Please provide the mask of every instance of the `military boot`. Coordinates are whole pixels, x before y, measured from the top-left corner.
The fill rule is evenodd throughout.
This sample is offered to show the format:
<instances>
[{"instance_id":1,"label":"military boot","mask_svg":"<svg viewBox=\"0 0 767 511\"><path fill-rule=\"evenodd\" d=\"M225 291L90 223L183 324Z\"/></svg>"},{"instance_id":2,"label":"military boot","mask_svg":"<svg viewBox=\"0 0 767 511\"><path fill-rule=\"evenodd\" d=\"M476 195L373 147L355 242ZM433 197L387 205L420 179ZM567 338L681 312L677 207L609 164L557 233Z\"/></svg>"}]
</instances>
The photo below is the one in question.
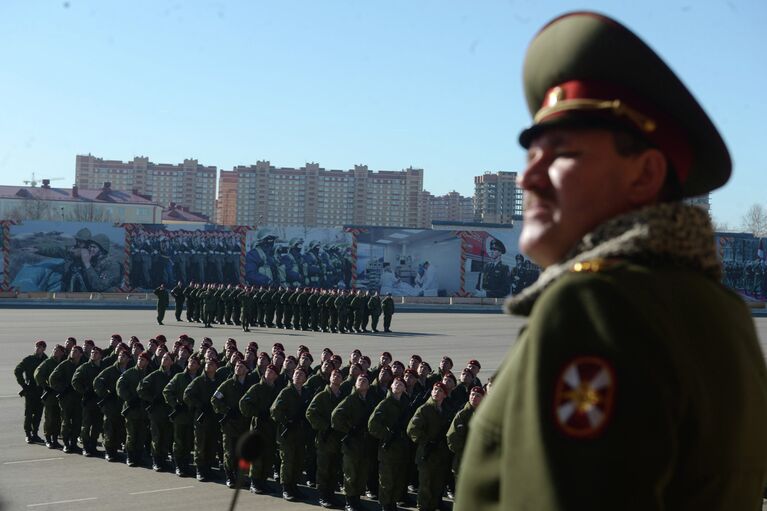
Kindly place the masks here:
<instances>
[{"instance_id":1,"label":"military boot","mask_svg":"<svg viewBox=\"0 0 767 511\"><path fill-rule=\"evenodd\" d=\"M283 485L283 490L282 494L284 499L287 501L292 502L296 501L296 496L293 487L290 485Z\"/></svg>"},{"instance_id":2,"label":"military boot","mask_svg":"<svg viewBox=\"0 0 767 511\"><path fill-rule=\"evenodd\" d=\"M361 501L359 497L346 497L345 511L362 511Z\"/></svg>"},{"instance_id":3,"label":"military boot","mask_svg":"<svg viewBox=\"0 0 767 511\"><path fill-rule=\"evenodd\" d=\"M37 431L33 431L35 432L32 432L32 438L33 442L38 443L43 443L44 441L39 435Z\"/></svg>"},{"instance_id":4,"label":"military boot","mask_svg":"<svg viewBox=\"0 0 767 511\"><path fill-rule=\"evenodd\" d=\"M267 492L266 486L264 481L259 479L253 479L250 485L250 492L260 495Z\"/></svg>"},{"instance_id":5,"label":"military boot","mask_svg":"<svg viewBox=\"0 0 767 511\"><path fill-rule=\"evenodd\" d=\"M61 449L62 445L58 442L58 437L57 435L53 435L50 437L51 441L51 445L47 447L50 449Z\"/></svg>"},{"instance_id":6,"label":"military boot","mask_svg":"<svg viewBox=\"0 0 767 511\"><path fill-rule=\"evenodd\" d=\"M34 443L31 432L25 432L25 440L27 444L31 444Z\"/></svg>"}]
</instances>

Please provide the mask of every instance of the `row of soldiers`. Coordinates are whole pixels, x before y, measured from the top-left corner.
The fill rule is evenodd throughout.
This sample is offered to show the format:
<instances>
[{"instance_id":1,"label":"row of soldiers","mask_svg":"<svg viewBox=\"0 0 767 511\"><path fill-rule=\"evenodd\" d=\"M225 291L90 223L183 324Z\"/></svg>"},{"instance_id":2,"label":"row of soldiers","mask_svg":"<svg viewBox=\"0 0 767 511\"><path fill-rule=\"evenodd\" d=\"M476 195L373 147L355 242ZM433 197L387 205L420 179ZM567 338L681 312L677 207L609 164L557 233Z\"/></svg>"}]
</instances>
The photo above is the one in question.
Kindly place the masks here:
<instances>
[{"instance_id":1,"label":"row of soldiers","mask_svg":"<svg viewBox=\"0 0 767 511\"><path fill-rule=\"evenodd\" d=\"M27 443L42 442L37 430L44 414L44 443L51 449L62 448L57 439L61 435L64 453L79 452L78 435L83 456L96 456L98 438L103 435L104 459L118 462L122 449L128 466L141 466L148 451L155 471L169 470L169 454L176 474L208 481L214 464L223 469L228 487L235 487L239 474L235 447L244 435L251 435L256 445L247 457L251 492L259 494L270 492L266 480L273 476L282 486L282 497L289 501L302 498L296 486L302 482L317 487L321 507L336 507L335 492L342 481L348 511L360 509L361 495L378 499L384 511L406 502L408 485L416 492L419 510L438 509L445 491L458 470L470 420L486 391L477 377L481 364L472 359L456 379L451 358L444 356L435 371L417 355L412 355L407 366L384 351L373 368L370 359L355 348L345 366L340 356L325 348L316 367L309 349L301 345L294 356L286 356L282 343L275 343L271 353L259 352L257 342L251 342L243 354L238 350L236 340L229 338L220 354L206 337L196 351L193 339L183 334L169 350L163 335L149 340L146 349L135 336L127 345L116 333L105 350L86 340L82 348L73 337L55 347L50 358L45 355L46 341L37 341L34 353L21 361L14 371L25 399L24 427ZM190 466L192 452L196 471L194 475Z\"/></svg>"},{"instance_id":2,"label":"row of soldiers","mask_svg":"<svg viewBox=\"0 0 767 511\"><path fill-rule=\"evenodd\" d=\"M394 300L389 293L383 299L377 291L309 288L284 288L192 283L186 287L180 282L169 293L162 284L154 292L158 296L157 321L161 326L172 295L175 301L175 319L180 322L185 302L187 321L203 323L205 327L210 327L215 323L241 326L244 332L249 332L251 327L279 328L340 333L355 332L362 333L367 332L369 322L373 332L378 332L379 320L382 314L384 332L391 332L390 326L395 309Z\"/></svg>"}]
</instances>

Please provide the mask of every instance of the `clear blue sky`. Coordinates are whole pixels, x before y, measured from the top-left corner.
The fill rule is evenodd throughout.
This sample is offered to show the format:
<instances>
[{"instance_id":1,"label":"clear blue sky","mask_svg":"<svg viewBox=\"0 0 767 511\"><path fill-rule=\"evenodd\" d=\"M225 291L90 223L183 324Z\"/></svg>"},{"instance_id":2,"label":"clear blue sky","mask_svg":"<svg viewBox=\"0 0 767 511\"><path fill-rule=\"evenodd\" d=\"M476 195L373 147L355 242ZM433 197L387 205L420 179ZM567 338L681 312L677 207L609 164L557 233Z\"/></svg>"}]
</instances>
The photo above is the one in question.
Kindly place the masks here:
<instances>
[{"instance_id":1,"label":"clear blue sky","mask_svg":"<svg viewBox=\"0 0 767 511\"><path fill-rule=\"evenodd\" d=\"M468 196L473 193L473 176L489 171L522 169L523 153L515 141L519 130L529 122L521 90L521 66L527 44L541 25L560 13L585 7L612 15L636 31L668 61L703 104L727 140L735 162L734 178L712 197L715 219L737 227L748 204L767 203L767 166L762 150L767 144L763 121L767 116L767 2L763 0L665 0L576 2L563 0L457 1L380 0L376 1L165 1L1 0L0 11L0 184L19 184L31 176L64 178L53 185L70 186L74 179L75 154L89 153L109 159L129 160L143 154L155 162L175 163L189 157L225 169L266 159L279 166L297 167L314 160L326 168L347 169L360 162L375 170L397 170L411 166L425 168L425 189L440 195L454 189Z\"/></svg>"}]
</instances>

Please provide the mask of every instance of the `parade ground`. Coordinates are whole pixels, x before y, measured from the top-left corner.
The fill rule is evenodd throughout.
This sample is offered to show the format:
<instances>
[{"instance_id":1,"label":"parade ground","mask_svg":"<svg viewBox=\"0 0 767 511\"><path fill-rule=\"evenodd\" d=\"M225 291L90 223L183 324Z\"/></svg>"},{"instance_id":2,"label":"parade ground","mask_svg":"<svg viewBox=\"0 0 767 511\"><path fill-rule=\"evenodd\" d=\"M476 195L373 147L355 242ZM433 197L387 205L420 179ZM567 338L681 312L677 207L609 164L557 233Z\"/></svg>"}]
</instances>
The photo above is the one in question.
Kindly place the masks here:
<instances>
[{"instance_id":1,"label":"parade ground","mask_svg":"<svg viewBox=\"0 0 767 511\"><path fill-rule=\"evenodd\" d=\"M346 360L352 349L359 348L375 361L383 350L391 352L394 358L406 363L412 353L418 353L435 367L444 353L451 356L457 369L473 358L483 363L480 378L484 381L493 373L516 338L524 320L499 314L443 313L398 313L394 317L391 334L336 334L257 328L248 334L232 325L205 329L199 324L176 322L170 310L164 326L157 326L152 310L34 309L0 309L0 322L3 326L0 368L0 510L112 510L179 509L227 510L234 492L220 481L201 483L192 478L181 478L171 473L155 473L149 468L128 468L124 463L108 463L100 458L88 458L45 448L42 444L26 445L23 432L23 399L18 396L19 389L12 370L24 356L33 352L35 339L47 340L49 355L55 343L62 343L68 335L76 337L79 345L88 337L104 348L111 333L120 333L126 341L133 334L143 341L159 333L165 334L171 344L183 332L195 338L198 346L204 336L212 337L215 348L222 348L226 339L233 336L241 347L255 339L263 351L270 351L274 341L283 343L287 353L294 354L298 345L305 344L316 357L326 345ZM277 496L277 487L273 484L274 494L257 496L243 489L236 510L268 509L273 511L286 510L318 509L315 490L299 487L310 498L308 503L290 503ZM755 321L763 351L767 348L767 318L757 317ZM378 510L379 505L363 499L366 510Z\"/></svg>"}]
</instances>

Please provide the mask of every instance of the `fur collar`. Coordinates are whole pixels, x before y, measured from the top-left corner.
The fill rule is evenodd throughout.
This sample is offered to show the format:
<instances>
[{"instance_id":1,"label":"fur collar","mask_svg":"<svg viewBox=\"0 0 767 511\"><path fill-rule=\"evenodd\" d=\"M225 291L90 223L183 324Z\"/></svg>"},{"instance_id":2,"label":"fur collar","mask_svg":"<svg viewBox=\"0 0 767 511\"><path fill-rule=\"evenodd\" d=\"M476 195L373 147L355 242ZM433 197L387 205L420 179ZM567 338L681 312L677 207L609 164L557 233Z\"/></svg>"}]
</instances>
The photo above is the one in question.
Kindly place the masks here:
<instances>
[{"instance_id":1,"label":"fur collar","mask_svg":"<svg viewBox=\"0 0 767 511\"><path fill-rule=\"evenodd\" d=\"M650 206L610 219L582 238L578 245L568 254L563 262L548 267L540 275L536 282L518 294L506 300L505 311L511 314L527 316L538 298L551 284L570 271L575 263L599 259L623 259L649 267L671 266L696 270L716 280L721 279L721 268L713 239L713 230L708 214L700 208L679 202L673 202Z\"/></svg>"}]
</instances>

